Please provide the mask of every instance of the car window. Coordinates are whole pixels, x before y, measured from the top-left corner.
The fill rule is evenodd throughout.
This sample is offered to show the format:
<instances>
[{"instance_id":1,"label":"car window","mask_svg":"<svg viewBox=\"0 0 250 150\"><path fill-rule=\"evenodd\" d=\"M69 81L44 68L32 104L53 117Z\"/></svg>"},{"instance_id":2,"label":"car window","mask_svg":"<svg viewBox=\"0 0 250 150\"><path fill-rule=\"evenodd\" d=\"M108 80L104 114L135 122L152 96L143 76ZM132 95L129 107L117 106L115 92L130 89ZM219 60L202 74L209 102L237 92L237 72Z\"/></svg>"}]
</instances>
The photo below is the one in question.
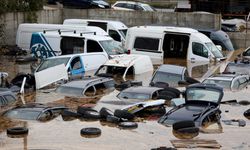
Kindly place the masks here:
<instances>
[{"instance_id":1,"label":"car window","mask_svg":"<svg viewBox=\"0 0 250 150\"><path fill-rule=\"evenodd\" d=\"M114 40L103 40L105 41L100 41L100 43L101 45L108 54L109 55L111 55L124 54L126 50L120 45L120 43Z\"/></svg>"},{"instance_id":2,"label":"car window","mask_svg":"<svg viewBox=\"0 0 250 150\"><path fill-rule=\"evenodd\" d=\"M21 108L12 110L9 111L5 114L3 115L9 118L19 119L32 120L36 120L38 117L40 113L40 111L37 111L33 110L35 111L29 110L24 109L26 108Z\"/></svg>"},{"instance_id":3,"label":"car window","mask_svg":"<svg viewBox=\"0 0 250 150\"><path fill-rule=\"evenodd\" d=\"M1 96L0 97L0 106L2 106L6 105L6 103L5 99Z\"/></svg>"},{"instance_id":4,"label":"car window","mask_svg":"<svg viewBox=\"0 0 250 150\"><path fill-rule=\"evenodd\" d=\"M65 64L65 67L68 62L70 58L71 57L62 57L64 58L59 58L47 59L43 61L37 70L37 72L44 70L48 68L56 66L61 64Z\"/></svg>"},{"instance_id":5,"label":"car window","mask_svg":"<svg viewBox=\"0 0 250 150\"><path fill-rule=\"evenodd\" d=\"M151 38L137 37L135 40L134 47L136 50L145 51L158 51L159 45L159 43L160 39L155 38Z\"/></svg>"},{"instance_id":6,"label":"car window","mask_svg":"<svg viewBox=\"0 0 250 150\"><path fill-rule=\"evenodd\" d=\"M239 78L239 84L240 82L239 89L245 88L243 87L246 87L247 83L248 85L247 78L243 77L241 78Z\"/></svg>"},{"instance_id":7,"label":"car window","mask_svg":"<svg viewBox=\"0 0 250 150\"><path fill-rule=\"evenodd\" d=\"M233 82L232 87L232 89L236 89L234 90L239 89L240 84L239 81L240 80L235 80L235 82Z\"/></svg>"},{"instance_id":8,"label":"car window","mask_svg":"<svg viewBox=\"0 0 250 150\"><path fill-rule=\"evenodd\" d=\"M84 95L89 96L95 96L96 92L95 86L92 86L88 87L85 91Z\"/></svg>"},{"instance_id":9,"label":"car window","mask_svg":"<svg viewBox=\"0 0 250 150\"><path fill-rule=\"evenodd\" d=\"M213 102L218 103L218 102L220 99L220 92L217 91L213 89L205 88L207 89L199 88L188 88L190 89L186 90L186 100L189 101L202 101Z\"/></svg>"},{"instance_id":10,"label":"car window","mask_svg":"<svg viewBox=\"0 0 250 150\"><path fill-rule=\"evenodd\" d=\"M217 80L209 79L207 79L203 81L203 83L210 84L216 84L224 88L229 89L231 88L231 81Z\"/></svg>"},{"instance_id":11,"label":"car window","mask_svg":"<svg viewBox=\"0 0 250 150\"><path fill-rule=\"evenodd\" d=\"M95 52L103 52L102 47L98 44L100 43L96 43L98 42L92 40L88 40L87 43L87 51L88 53Z\"/></svg>"},{"instance_id":12,"label":"car window","mask_svg":"<svg viewBox=\"0 0 250 150\"><path fill-rule=\"evenodd\" d=\"M114 6L117 7L122 7L126 8L126 4L124 3L118 3Z\"/></svg>"},{"instance_id":13,"label":"car window","mask_svg":"<svg viewBox=\"0 0 250 150\"><path fill-rule=\"evenodd\" d=\"M7 101L9 103L14 103L12 102L16 101L15 97L11 95L4 95L4 97Z\"/></svg>"},{"instance_id":14,"label":"car window","mask_svg":"<svg viewBox=\"0 0 250 150\"><path fill-rule=\"evenodd\" d=\"M134 11L134 6L135 8L134 4L128 4L128 3L124 6L129 9L133 9Z\"/></svg>"},{"instance_id":15,"label":"car window","mask_svg":"<svg viewBox=\"0 0 250 150\"><path fill-rule=\"evenodd\" d=\"M110 36L111 37L116 41L119 41L120 43L121 39L120 36L118 32L114 30L109 30L109 33L108 33Z\"/></svg>"},{"instance_id":16,"label":"car window","mask_svg":"<svg viewBox=\"0 0 250 150\"><path fill-rule=\"evenodd\" d=\"M121 92L118 96L118 98L129 99L137 99L144 100L151 99L150 94L137 93L129 92Z\"/></svg>"},{"instance_id":17,"label":"car window","mask_svg":"<svg viewBox=\"0 0 250 150\"><path fill-rule=\"evenodd\" d=\"M144 10L141 6L137 5L136 4L134 9L136 10L143 11Z\"/></svg>"},{"instance_id":18,"label":"car window","mask_svg":"<svg viewBox=\"0 0 250 150\"><path fill-rule=\"evenodd\" d=\"M194 42L192 44L192 48L193 54L203 57L208 58L208 51L203 44L198 43Z\"/></svg>"},{"instance_id":19,"label":"car window","mask_svg":"<svg viewBox=\"0 0 250 150\"><path fill-rule=\"evenodd\" d=\"M158 71L157 71L154 76L152 82L156 83L157 82L163 82L163 81L167 83L171 86L176 86L178 82L182 80L182 75L180 74L175 74L169 73Z\"/></svg>"},{"instance_id":20,"label":"car window","mask_svg":"<svg viewBox=\"0 0 250 150\"><path fill-rule=\"evenodd\" d=\"M60 48L62 52L62 55L72 54L79 53L84 53L84 40L83 38L69 37L62 37L61 41Z\"/></svg>"},{"instance_id":21,"label":"car window","mask_svg":"<svg viewBox=\"0 0 250 150\"><path fill-rule=\"evenodd\" d=\"M77 69L81 69L82 67L80 59L80 57L77 57L72 60L70 66L71 64L71 69L76 70Z\"/></svg>"}]
</instances>

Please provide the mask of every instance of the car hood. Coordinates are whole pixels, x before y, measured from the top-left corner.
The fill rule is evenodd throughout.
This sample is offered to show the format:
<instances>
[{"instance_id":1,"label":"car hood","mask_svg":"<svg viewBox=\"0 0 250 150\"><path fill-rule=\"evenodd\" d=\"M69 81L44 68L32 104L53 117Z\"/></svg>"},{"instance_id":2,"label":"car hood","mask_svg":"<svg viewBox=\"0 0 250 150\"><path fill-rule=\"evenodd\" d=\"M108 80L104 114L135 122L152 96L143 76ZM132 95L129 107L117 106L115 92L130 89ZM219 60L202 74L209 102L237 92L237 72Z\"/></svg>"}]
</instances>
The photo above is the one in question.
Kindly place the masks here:
<instances>
[{"instance_id":1,"label":"car hood","mask_svg":"<svg viewBox=\"0 0 250 150\"><path fill-rule=\"evenodd\" d=\"M186 120L200 121L199 118L202 117L202 113L203 114L209 110L208 108L212 108L208 105L190 104L186 104L188 105L181 105L180 107L176 107L169 111L163 116L160 118L158 122L164 125L169 126L175 123L176 122Z\"/></svg>"}]
</instances>

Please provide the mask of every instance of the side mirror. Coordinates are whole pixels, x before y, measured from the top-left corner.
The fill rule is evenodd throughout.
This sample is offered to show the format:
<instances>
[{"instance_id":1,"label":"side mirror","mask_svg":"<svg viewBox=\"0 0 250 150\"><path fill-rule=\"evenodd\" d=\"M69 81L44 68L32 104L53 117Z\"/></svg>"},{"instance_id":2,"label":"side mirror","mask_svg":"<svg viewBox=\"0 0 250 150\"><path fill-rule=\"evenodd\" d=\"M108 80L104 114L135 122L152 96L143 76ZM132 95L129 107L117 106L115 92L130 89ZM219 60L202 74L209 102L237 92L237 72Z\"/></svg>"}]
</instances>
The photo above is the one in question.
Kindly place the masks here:
<instances>
[{"instance_id":1,"label":"side mirror","mask_svg":"<svg viewBox=\"0 0 250 150\"><path fill-rule=\"evenodd\" d=\"M216 45L217 48L221 51L222 51L222 46L220 45Z\"/></svg>"}]
</instances>

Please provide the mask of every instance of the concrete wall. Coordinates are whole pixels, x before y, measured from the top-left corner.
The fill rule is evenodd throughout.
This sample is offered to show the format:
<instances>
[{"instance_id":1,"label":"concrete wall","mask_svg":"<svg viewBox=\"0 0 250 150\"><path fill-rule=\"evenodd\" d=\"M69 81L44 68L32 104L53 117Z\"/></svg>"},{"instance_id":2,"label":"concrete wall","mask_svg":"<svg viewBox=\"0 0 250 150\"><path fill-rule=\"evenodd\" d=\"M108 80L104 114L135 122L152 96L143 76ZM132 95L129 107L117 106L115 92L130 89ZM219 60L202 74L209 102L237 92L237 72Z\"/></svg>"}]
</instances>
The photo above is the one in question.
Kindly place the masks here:
<instances>
[{"instance_id":1,"label":"concrete wall","mask_svg":"<svg viewBox=\"0 0 250 150\"><path fill-rule=\"evenodd\" d=\"M182 26L198 28L203 28L220 29L220 15L213 14L209 14L187 13L165 12L150 12L128 11L109 10L91 9L86 10L82 9L74 9L76 10L68 9L64 9L63 12L63 18L65 19L74 18L95 19L119 20L129 26L157 24L164 25Z\"/></svg>"},{"instance_id":2,"label":"concrete wall","mask_svg":"<svg viewBox=\"0 0 250 150\"><path fill-rule=\"evenodd\" d=\"M250 31L249 33L243 32L230 32L226 33L228 34L233 44L235 49L244 48L246 48L250 46Z\"/></svg>"},{"instance_id":3,"label":"concrete wall","mask_svg":"<svg viewBox=\"0 0 250 150\"><path fill-rule=\"evenodd\" d=\"M0 25L4 25L3 36L0 36L0 45L13 45L15 44L16 32L19 24L22 23L28 22L28 20L27 18L29 17L27 13L21 12L16 12L12 13L7 13L0 15ZM59 23L61 24L63 20L62 15L62 10L58 9L52 9L50 10L45 10L36 12L37 20L38 23Z\"/></svg>"}]
</instances>

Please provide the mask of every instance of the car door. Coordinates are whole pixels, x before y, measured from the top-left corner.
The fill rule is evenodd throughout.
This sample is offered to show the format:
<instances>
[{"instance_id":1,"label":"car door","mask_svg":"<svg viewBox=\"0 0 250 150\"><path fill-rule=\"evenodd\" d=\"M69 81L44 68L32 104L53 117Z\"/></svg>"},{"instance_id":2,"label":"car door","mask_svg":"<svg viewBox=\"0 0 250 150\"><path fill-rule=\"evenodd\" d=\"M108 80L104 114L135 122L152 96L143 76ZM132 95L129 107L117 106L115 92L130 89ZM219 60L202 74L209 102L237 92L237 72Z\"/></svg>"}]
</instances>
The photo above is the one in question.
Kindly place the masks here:
<instances>
[{"instance_id":1,"label":"car door","mask_svg":"<svg viewBox=\"0 0 250 150\"><path fill-rule=\"evenodd\" d=\"M150 56L151 59L153 64L162 64L163 62L163 52L160 48L161 42L162 44L162 39L153 37L135 37L133 48L133 53L138 54L146 55Z\"/></svg>"}]
</instances>

